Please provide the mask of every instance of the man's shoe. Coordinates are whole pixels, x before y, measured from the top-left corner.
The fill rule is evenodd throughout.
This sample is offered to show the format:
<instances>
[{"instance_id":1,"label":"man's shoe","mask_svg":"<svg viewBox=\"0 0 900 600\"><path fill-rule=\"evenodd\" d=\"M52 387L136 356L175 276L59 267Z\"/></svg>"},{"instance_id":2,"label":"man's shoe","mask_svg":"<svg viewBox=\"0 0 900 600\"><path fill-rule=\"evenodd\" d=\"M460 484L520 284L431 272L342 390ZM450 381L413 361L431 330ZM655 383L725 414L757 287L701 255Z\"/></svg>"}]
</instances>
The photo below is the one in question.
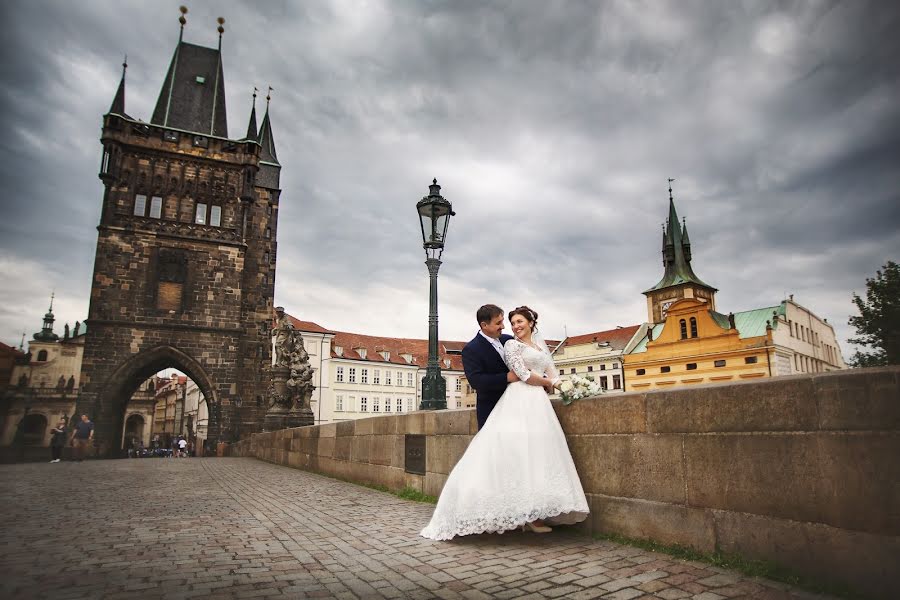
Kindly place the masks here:
<instances>
[{"instance_id":1,"label":"man's shoe","mask_svg":"<svg viewBox=\"0 0 900 600\"><path fill-rule=\"evenodd\" d=\"M60 462L60 459L55 459L50 461L52 463L56 463Z\"/></svg>"}]
</instances>

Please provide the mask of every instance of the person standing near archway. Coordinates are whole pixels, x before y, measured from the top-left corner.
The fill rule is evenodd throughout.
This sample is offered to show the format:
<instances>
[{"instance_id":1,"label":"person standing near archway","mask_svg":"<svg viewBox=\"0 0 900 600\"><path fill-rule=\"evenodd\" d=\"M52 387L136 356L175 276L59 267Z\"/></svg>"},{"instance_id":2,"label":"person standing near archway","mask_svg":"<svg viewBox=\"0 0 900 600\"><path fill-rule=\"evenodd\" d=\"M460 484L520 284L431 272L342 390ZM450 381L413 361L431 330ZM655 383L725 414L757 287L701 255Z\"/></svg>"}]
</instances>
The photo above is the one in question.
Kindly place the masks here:
<instances>
[{"instance_id":1,"label":"person standing near archway","mask_svg":"<svg viewBox=\"0 0 900 600\"><path fill-rule=\"evenodd\" d=\"M52 453L51 463L58 463L61 459L62 450L66 443L66 423L65 419L60 419L57 425L51 431L52 435L51 442L51 455Z\"/></svg>"},{"instance_id":2,"label":"person standing near archway","mask_svg":"<svg viewBox=\"0 0 900 600\"><path fill-rule=\"evenodd\" d=\"M81 421L76 424L74 430L71 440L74 446L75 454L75 459L79 462L83 461L86 451L91 445L93 441L94 428L94 424L89 420L87 414L81 415Z\"/></svg>"}]
</instances>

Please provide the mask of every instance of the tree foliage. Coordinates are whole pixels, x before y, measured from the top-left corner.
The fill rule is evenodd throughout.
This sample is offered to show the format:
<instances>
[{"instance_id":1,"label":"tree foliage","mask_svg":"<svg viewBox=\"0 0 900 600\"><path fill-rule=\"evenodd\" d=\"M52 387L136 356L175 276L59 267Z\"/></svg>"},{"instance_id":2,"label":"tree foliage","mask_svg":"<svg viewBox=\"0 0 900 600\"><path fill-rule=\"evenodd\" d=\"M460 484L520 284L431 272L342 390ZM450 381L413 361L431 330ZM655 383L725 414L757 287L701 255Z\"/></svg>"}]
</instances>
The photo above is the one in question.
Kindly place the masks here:
<instances>
[{"instance_id":1,"label":"tree foliage","mask_svg":"<svg viewBox=\"0 0 900 600\"><path fill-rule=\"evenodd\" d=\"M856 328L857 337L849 339L850 343L866 346L872 348L872 352L863 352L857 351L849 361L852 366L865 367L900 364L900 265L890 260L877 272L875 277L866 279L866 300L853 293L852 300L859 310L859 316L851 316L848 323Z\"/></svg>"}]
</instances>

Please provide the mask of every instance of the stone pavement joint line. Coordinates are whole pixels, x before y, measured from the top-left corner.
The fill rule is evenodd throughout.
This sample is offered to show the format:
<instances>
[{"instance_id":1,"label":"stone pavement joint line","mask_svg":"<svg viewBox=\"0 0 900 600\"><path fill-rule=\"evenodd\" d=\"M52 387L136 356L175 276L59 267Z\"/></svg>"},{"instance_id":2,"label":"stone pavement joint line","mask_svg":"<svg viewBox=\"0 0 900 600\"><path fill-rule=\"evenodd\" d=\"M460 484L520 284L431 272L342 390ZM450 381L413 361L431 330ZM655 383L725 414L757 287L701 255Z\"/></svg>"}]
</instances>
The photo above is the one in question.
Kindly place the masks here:
<instances>
[{"instance_id":1,"label":"stone pavement joint line","mask_svg":"<svg viewBox=\"0 0 900 600\"><path fill-rule=\"evenodd\" d=\"M6 512L0 536L0 597L65 599L94 598L186 599L191 598L412 598L417 599L544 598L816 598L813 594L717 568L572 534L562 528L545 535L517 532L459 538L448 543L421 539L417 533L429 520L433 507L329 478L248 458L206 458L202 459L142 459L0 466L0 503Z\"/></svg>"}]
</instances>

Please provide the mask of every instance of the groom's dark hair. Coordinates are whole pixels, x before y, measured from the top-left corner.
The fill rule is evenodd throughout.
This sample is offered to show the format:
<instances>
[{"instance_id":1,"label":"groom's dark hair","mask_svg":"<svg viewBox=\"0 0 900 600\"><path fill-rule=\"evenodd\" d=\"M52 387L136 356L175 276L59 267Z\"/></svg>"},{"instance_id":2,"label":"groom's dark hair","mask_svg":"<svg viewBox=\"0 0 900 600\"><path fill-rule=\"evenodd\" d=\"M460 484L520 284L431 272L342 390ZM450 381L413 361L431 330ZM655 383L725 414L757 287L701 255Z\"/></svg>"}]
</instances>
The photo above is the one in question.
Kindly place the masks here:
<instances>
[{"instance_id":1,"label":"groom's dark hair","mask_svg":"<svg viewBox=\"0 0 900 600\"><path fill-rule=\"evenodd\" d=\"M491 304L487 304L480 307L476 313L476 317L479 327L481 323L489 323L499 315L503 315L503 310L498 306Z\"/></svg>"}]
</instances>

